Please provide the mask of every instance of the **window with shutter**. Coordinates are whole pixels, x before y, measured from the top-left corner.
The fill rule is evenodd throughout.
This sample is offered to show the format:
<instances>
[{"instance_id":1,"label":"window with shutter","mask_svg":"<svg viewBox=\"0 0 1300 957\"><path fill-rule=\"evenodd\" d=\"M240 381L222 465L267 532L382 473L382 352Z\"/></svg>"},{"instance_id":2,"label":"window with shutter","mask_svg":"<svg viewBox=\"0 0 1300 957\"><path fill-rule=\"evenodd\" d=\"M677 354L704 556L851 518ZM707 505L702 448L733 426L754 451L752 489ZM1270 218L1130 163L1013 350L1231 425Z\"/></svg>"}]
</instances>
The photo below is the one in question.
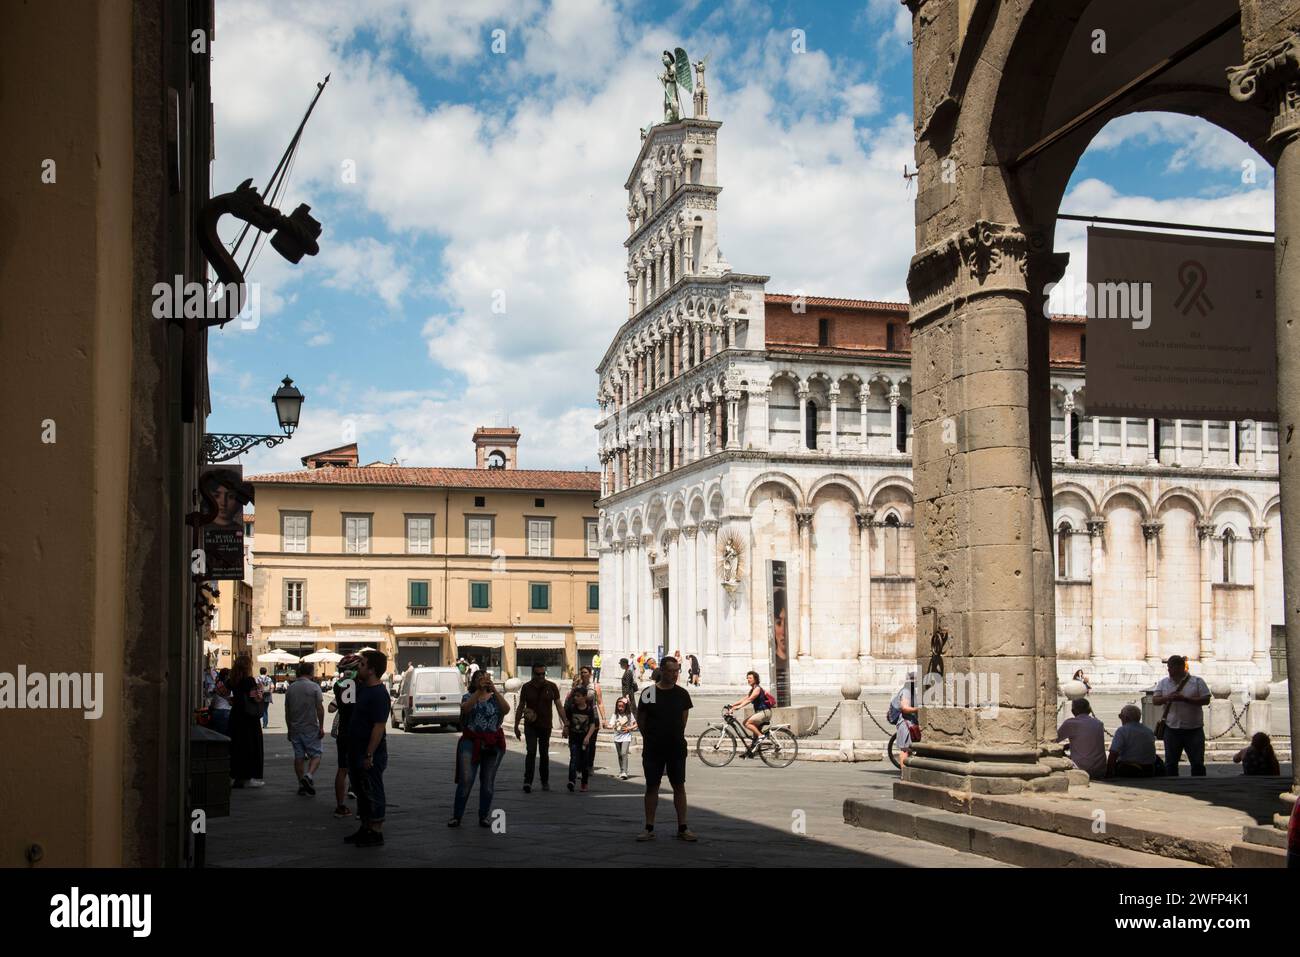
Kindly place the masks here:
<instances>
[{"instance_id":1,"label":"window with shutter","mask_svg":"<svg viewBox=\"0 0 1300 957\"><path fill-rule=\"evenodd\" d=\"M432 519L428 517L407 517L407 552L415 554L432 554Z\"/></svg>"},{"instance_id":2,"label":"window with shutter","mask_svg":"<svg viewBox=\"0 0 1300 957\"><path fill-rule=\"evenodd\" d=\"M468 553L474 555L490 555L492 548L492 520L487 518L470 518L468 522Z\"/></svg>"},{"instance_id":3,"label":"window with shutter","mask_svg":"<svg viewBox=\"0 0 1300 957\"><path fill-rule=\"evenodd\" d=\"M530 556L547 557L551 556L551 522L547 520L529 520L528 552Z\"/></svg>"},{"instance_id":4,"label":"window with shutter","mask_svg":"<svg viewBox=\"0 0 1300 957\"><path fill-rule=\"evenodd\" d=\"M597 522L591 521L586 522L586 551L587 557L597 557L599 548L598 529Z\"/></svg>"},{"instance_id":5,"label":"window with shutter","mask_svg":"<svg viewBox=\"0 0 1300 957\"><path fill-rule=\"evenodd\" d=\"M288 552L306 552L308 541L308 515L283 515L283 551Z\"/></svg>"},{"instance_id":6,"label":"window with shutter","mask_svg":"<svg viewBox=\"0 0 1300 957\"><path fill-rule=\"evenodd\" d=\"M345 549L346 553L364 554L369 553L370 521L369 516L346 516L345 521Z\"/></svg>"}]
</instances>

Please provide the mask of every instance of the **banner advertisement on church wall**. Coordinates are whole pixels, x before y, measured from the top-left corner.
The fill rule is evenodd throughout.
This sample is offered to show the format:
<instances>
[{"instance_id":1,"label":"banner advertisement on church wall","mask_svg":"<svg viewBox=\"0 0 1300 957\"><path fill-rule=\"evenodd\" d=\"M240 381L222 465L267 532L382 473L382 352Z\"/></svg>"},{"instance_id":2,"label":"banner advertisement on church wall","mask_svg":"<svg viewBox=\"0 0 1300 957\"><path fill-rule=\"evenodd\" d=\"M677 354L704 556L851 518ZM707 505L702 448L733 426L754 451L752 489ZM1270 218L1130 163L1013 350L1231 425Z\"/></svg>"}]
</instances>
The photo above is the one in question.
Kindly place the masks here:
<instances>
[{"instance_id":1,"label":"banner advertisement on church wall","mask_svg":"<svg viewBox=\"0 0 1300 957\"><path fill-rule=\"evenodd\" d=\"M1272 243L1092 227L1088 231L1087 283L1079 290L1068 280L1047 290L1057 312L1087 315L1086 415L1200 419L1276 421L1276 345L1274 323L1274 249Z\"/></svg>"},{"instance_id":2,"label":"banner advertisement on church wall","mask_svg":"<svg viewBox=\"0 0 1300 957\"><path fill-rule=\"evenodd\" d=\"M199 489L203 502L203 509L208 520L201 528L206 571L201 577L213 580L242 580L245 574L244 531L243 507L252 502L254 495L253 487L242 480L242 465L211 465L203 467L199 483Z\"/></svg>"},{"instance_id":3,"label":"banner advertisement on church wall","mask_svg":"<svg viewBox=\"0 0 1300 957\"><path fill-rule=\"evenodd\" d=\"M780 708L791 704L790 685L788 628L788 595L786 562L778 560L768 560L766 564L767 580L767 604L769 628L769 656L770 688Z\"/></svg>"}]
</instances>

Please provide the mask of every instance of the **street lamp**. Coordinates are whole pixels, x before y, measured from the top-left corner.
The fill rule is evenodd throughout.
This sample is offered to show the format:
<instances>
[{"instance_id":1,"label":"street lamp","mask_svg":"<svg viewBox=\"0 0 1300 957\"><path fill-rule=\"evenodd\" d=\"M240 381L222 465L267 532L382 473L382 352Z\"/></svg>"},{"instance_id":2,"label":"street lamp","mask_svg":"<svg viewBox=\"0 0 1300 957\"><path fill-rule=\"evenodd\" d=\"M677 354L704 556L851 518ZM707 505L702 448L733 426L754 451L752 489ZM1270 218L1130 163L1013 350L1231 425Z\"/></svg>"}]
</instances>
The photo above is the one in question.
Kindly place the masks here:
<instances>
[{"instance_id":1,"label":"street lamp","mask_svg":"<svg viewBox=\"0 0 1300 957\"><path fill-rule=\"evenodd\" d=\"M258 445L264 444L269 448L280 444L293 435L297 428L304 396L293 384L291 378L286 375L272 399L283 435L272 435L209 433L204 435L201 453L204 462L210 464L227 461L240 455Z\"/></svg>"}]
</instances>

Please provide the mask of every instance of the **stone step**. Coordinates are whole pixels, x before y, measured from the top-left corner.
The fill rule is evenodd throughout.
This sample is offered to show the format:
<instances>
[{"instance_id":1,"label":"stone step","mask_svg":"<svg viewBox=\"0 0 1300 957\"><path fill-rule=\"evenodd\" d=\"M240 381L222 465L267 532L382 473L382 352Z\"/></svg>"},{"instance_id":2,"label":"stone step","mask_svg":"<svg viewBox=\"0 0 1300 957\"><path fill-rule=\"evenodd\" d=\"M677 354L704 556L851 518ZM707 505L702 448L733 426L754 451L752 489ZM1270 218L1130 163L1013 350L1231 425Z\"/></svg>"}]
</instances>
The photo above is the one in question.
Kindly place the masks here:
<instances>
[{"instance_id":1,"label":"stone step","mask_svg":"<svg viewBox=\"0 0 1300 957\"><path fill-rule=\"evenodd\" d=\"M871 800L847 799L844 804L844 820L850 825L894 834L963 851L1018 866L1035 867L1106 868L1193 868L1201 865L1032 828L887 798Z\"/></svg>"},{"instance_id":2,"label":"stone step","mask_svg":"<svg viewBox=\"0 0 1300 957\"><path fill-rule=\"evenodd\" d=\"M1287 835L1285 830L1271 825L1251 825L1243 828L1243 842L1251 844L1286 850Z\"/></svg>"},{"instance_id":3,"label":"stone step","mask_svg":"<svg viewBox=\"0 0 1300 957\"><path fill-rule=\"evenodd\" d=\"M1234 867L1267 868L1283 868L1287 866L1285 850L1253 843L1240 842L1232 845L1231 852Z\"/></svg>"}]
</instances>

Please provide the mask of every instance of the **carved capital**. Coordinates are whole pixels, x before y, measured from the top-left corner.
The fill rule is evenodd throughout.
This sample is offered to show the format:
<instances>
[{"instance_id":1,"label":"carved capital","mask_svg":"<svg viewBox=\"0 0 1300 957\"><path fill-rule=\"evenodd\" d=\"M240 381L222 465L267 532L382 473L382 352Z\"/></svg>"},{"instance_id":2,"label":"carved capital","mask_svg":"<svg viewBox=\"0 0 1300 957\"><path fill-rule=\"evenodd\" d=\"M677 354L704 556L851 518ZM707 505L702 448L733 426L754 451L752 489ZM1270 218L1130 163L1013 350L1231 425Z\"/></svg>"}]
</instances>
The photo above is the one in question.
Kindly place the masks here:
<instances>
[{"instance_id":1,"label":"carved capital","mask_svg":"<svg viewBox=\"0 0 1300 957\"><path fill-rule=\"evenodd\" d=\"M1268 526L1250 526L1250 532L1251 536L1254 541L1259 541L1263 540L1268 531Z\"/></svg>"},{"instance_id":2,"label":"carved capital","mask_svg":"<svg viewBox=\"0 0 1300 957\"><path fill-rule=\"evenodd\" d=\"M1203 541L1215 537L1215 528L1213 523L1206 522L1202 523L1198 523L1196 527L1199 540Z\"/></svg>"},{"instance_id":3,"label":"carved capital","mask_svg":"<svg viewBox=\"0 0 1300 957\"><path fill-rule=\"evenodd\" d=\"M907 284L912 304L911 323L919 324L936 311L951 307L976 296L995 294L1013 294L1024 295L1028 293L1027 264L1031 244L1026 234L1017 227L979 220L967 229L953 234L916 254L911 261Z\"/></svg>"},{"instance_id":4,"label":"carved capital","mask_svg":"<svg viewBox=\"0 0 1300 957\"><path fill-rule=\"evenodd\" d=\"M667 542L670 543L677 541L680 536L680 530L676 528L669 528L664 531L664 537Z\"/></svg>"},{"instance_id":5,"label":"carved capital","mask_svg":"<svg viewBox=\"0 0 1300 957\"><path fill-rule=\"evenodd\" d=\"M686 525L681 528L681 532L689 539L695 539L699 530L699 526L695 525Z\"/></svg>"},{"instance_id":6,"label":"carved capital","mask_svg":"<svg viewBox=\"0 0 1300 957\"><path fill-rule=\"evenodd\" d=\"M875 509L866 509L855 513L855 520L860 530L868 528L874 524L875 513Z\"/></svg>"},{"instance_id":7,"label":"carved capital","mask_svg":"<svg viewBox=\"0 0 1300 957\"><path fill-rule=\"evenodd\" d=\"M1103 534L1106 526L1106 519L1098 517L1086 520L1086 525L1089 535L1092 536Z\"/></svg>"},{"instance_id":8,"label":"carved capital","mask_svg":"<svg viewBox=\"0 0 1300 957\"><path fill-rule=\"evenodd\" d=\"M1157 537L1162 527L1163 522L1154 521L1152 522L1146 522L1142 523L1142 528L1145 539L1152 540Z\"/></svg>"},{"instance_id":9,"label":"carved capital","mask_svg":"<svg viewBox=\"0 0 1300 957\"><path fill-rule=\"evenodd\" d=\"M811 528L814 514L813 510L809 509L800 509L796 511L796 517L798 526L801 531Z\"/></svg>"},{"instance_id":10,"label":"carved capital","mask_svg":"<svg viewBox=\"0 0 1300 957\"><path fill-rule=\"evenodd\" d=\"M707 534L711 534L716 532L720 527L721 522L711 519L700 522L700 528Z\"/></svg>"},{"instance_id":11,"label":"carved capital","mask_svg":"<svg viewBox=\"0 0 1300 957\"><path fill-rule=\"evenodd\" d=\"M1227 72L1230 96L1241 102L1258 102L1270 109L1273 115L1269 138L1270 142L1288 139L1300 134L1300 28L1296 28L1290 37L1254 56L1245 64L1228 68Z\"/></svg>"}]
</instances>

